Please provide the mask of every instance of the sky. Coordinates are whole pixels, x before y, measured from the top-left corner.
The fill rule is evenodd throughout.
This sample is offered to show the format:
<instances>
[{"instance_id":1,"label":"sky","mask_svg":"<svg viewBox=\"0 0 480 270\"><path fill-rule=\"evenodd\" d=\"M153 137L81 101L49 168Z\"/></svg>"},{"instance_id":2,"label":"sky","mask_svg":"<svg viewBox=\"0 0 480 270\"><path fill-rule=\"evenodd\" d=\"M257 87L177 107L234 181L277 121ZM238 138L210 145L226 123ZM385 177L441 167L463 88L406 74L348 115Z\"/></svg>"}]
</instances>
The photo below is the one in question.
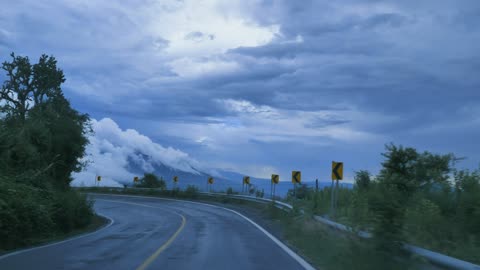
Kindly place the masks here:
<instances>
[{"instance_id":1,"label":"sky","mask_svg":"<svg viewBox=\"0 0 480 270\"><path fill-rule=\"evenodd\" d=\"M304 180L329 180L331 161L344 161L346 180L351 180L355 171L366 169L374 173L380 169L384 145L391 142L437 153L452 153L465 158L458 167L477 168L480 161L480 50L480 2L476 0L411 1L347 0L332 1L248 0L134 0L90 1L76 0L14 1L0 0L0 61L8 60L9 52L28 56L34 61L43 53L55 56L67 79L62 89L75 108L90 115L94 120L122 133L147 139L162 155L158 160L169 160L169 155L186 157L203 168L226 169L258 177L268 177L273 173L288 176L292 170L301 170ZM97 151L90 146L90 154Z\"/></svg>"}]
</instances>

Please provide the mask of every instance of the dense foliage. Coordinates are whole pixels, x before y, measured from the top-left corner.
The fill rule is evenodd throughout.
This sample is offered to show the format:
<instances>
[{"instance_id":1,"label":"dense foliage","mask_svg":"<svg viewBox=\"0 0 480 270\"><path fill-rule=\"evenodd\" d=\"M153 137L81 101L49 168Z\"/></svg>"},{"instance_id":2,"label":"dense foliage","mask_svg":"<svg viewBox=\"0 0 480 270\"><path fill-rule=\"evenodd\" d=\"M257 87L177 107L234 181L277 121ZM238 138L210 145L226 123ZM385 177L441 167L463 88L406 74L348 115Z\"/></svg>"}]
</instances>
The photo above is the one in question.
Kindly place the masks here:
<instances>
[{"instance_id":1,"label":"dense foliage","mask_svg":"<svg viewBox=\"0 0 480 270\"><path fill-rule=\"evenodd\" d=\"M356 228L373 232L378 249L394 252L402 242L407 242L474 262L480 262L478 255L480 251L480 171L457 170L454 165L457 161L453 154L441 155L433 154L429 152L420 153L413 148L391 145L387 145L381 170L375 178L367 171L356 172L354 189L342 188L338 191L338 200L335 218L342 223L346 223ZM331 215L331 190L327 188L316 193L310 189L305 200L298 203L309 206L313 213Z\"/></svg>"},{"instance_id":2,"label":"dense foliage","mask_svg":"<svg viewBox=\"0 0 480 270\"><path fill-rule=\"evenodd\" d=\"M140 179L140 183L136 184L136 187L151 188L158 188L164 190L166 189L166 183L162 177L159 179L155 174L151 173L145 173L143 177Z\"/></svg>"},{"instance_id":3,"label":"dense foliage","mask_svg":"<svg viewBox=\"0 0 480 270\"><path fill-rule=\"evenodd\" d=\"M65 80L62 69L57 68L56 58L42 54L37 64L31 64L28 57L17 56L12 53L11 60L2 63L2 69L6 74L5 80L1 86L0 95L0 249L7 249L29 244L39 239L70 231L88 225L93 215L91 204L84 197L70 190L71 173L81 170L83 164L79 160L84 155L87 138L89 117L73 109L61 90L61 85Z\"/></svg>"}]
</instances>

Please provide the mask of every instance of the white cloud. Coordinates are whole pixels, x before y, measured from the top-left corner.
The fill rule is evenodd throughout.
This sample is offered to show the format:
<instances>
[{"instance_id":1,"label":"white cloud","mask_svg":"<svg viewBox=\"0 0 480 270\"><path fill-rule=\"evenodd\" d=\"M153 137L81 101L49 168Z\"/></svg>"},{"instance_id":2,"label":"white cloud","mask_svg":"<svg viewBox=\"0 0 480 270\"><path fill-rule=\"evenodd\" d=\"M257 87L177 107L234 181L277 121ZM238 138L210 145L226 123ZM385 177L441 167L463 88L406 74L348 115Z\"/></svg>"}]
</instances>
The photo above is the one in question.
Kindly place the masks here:
<instances>
[{"instance_id":1,"label":"white cloud","mask_svg":"<svg viewBox=\"0 0 480 270\"><path fill-rule=\"evenodd\" d=\"M84 171L73 175L74 180L72 184L76 186L85 185L92 185L96 175L102 176L101 185L119 185L119 183L129 183L135 175L127 169L130 161L141 167L144 172L150 172L154 170L154 166L162 164L181 171L199 174L195 169L205 170L201 164L182 151L169 147L164 147L154 142L149 138L132 129L122 130L111 118L105 118L99 121L92 120L92 127L95 133L89 138L90 143L87 147L85 160L90 162Z\"/></svg>"},{"instance_id":2,"label":"white cloud","mask_svg":"<svg viewBox=\"0 0 480 270\"><path fill-rule=\"evenodd\" d=\"M227 171L235 172L247 175L258 178L269 179L271 178L271 174L280 172L280 169L276 167L268 165L255 164L247 165L240 165L235 163L223 162L218 162L220 163L215 163L215 167ZM287 181L286 178L282 180Z\"/></svg>"},{"instance_id":3,"label":"white cloud","mask_svg":"<svg viewBox=\"0 0 480 270\"><path fill-rule=\"evenodd\" d=\"M193 78L198 77L205 74L220 74L231 73L241 68L236 62L217 59L200 59L184 58L180 58L168 63L174 73L182 77L188 77Z\"/></svg>"},{"instance_id":4,"label":"white cloud","mask_svg":"<svg viewBox=\"0 0 480 270\"><path fill-rule=\"evenodd\" d=\"M144 89L142 82L154 79L162 82L171 78L170 70L182 77L189 78L211 73L215 74L237 70L239 64L235 63L235 59L218 59L220 55L231 49L243 46L255 47L269 43L279 32L279 25L261 25L255 22L254 14L250 14L242 8L246 4L252 11L258 3L241 0L228 1L212 0L199 1L195 0L129 1L114 0L105 2L71 0L59 1L52 0L43 2L33 1L17 1L1 8L0 17L5 19L0 26L0 38L22 45L19 52L30 50L33 56L44 52L53 54L59 59L68 79L66 85L70 90L84 96L94 96L97 101L111 104L115 98L132 95ZM21 21L23 26L33 28L29 33L18 29L17 21ZM157 85L149 88L161 88ZM42 32L38 29L49 29ZM115 75L110 74L114 69Z\"/></svg>"},{"instance_id":5,"label":"white cloud","mask_svg":"<svg viewBox=\"0 0 480 270\"><path fill-rule=\"evenodd\" d=\"M259 46L268 43L279 31L279 27L275 25L269 26L261 26L255 23L242 13L231 8L245 1L241 0L229 1L229 5L222 4L222 1L216 0L198 1L193 0L184 2L174 1L162 1L153 6L149 6L142 9L141 14L151 19L145 28L153 35L158 35L170 41L167 51L168 54L178 57L194 57L222 53L230 49L242 46ZM193 35L190 33L199 33L208 38L184 38Z\"/></svg>"},{"instance_id":6,"label":"white cloud","mask_svg":"<svg viewBox=\"0 0 480 270\"><path fill-rule=\"evenodd\" d=\"M371 121L387 121L387 118L372 114L363 113L355 110L335 111L302 111L279 109L264 105L257 105L245 100L226 99L216 101L235 115L216 119L217 121L209 124L199 123L164 123L162 129L164 133L170 136L180 137L215 150L249 144L252 140L261 142L272 143L281 142L304 143L318 145L324 145L338 143L352 143L370 142L385 139L378 134L363 130L360 123L366 124ZM189 132L178 134L177 130L189 130ZM346 119L345 122L335 123L339 119ZM356 120L354 125L347 120Z\"/></svg>"}]
</instances>

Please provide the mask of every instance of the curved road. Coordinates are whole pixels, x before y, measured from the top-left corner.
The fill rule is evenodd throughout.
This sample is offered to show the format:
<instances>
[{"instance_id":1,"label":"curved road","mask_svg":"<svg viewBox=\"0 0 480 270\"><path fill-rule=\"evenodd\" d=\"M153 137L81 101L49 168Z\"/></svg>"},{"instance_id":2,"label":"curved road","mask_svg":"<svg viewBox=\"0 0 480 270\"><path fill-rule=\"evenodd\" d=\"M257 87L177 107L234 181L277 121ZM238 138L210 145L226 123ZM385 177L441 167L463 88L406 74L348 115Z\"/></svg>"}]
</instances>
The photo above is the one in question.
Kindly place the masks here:
<instances>
[{"instance_id":1,"label":"curved road","mask_svg":"<svg viewBox=\"0 0 480 270\"><path fill-rule=\"evenodd\" d=\"M235 270L256 269L314 269L272 236L265 232L257 225L234 211L215 206L189 202L128 196L95 195L95 211L114 220L111 225L96 232L59 243L8 254L0 257L0 270L39 269L87 269L91 270L122 269L136 270L157 269L173 269L177 270L198 269L220 270L227 269Z\"/></svg>"}]
</instances>

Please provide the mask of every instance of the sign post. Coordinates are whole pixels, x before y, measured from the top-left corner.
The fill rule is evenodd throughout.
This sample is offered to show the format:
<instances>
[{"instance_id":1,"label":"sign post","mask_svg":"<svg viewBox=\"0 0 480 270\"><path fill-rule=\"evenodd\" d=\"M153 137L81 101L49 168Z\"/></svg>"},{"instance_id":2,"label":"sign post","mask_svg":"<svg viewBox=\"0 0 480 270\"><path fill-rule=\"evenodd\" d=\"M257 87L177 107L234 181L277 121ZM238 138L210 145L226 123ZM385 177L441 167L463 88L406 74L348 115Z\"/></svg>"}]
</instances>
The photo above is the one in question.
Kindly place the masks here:
<instances>
[{"instance_id":1,"label":"sign post","mask_svg":"<svg viewBox=\"0 0 480 270\"><path fill-rule=\"evenodd\" d=\"M97 176L96 179L96 185L99 186L101 180L101 176Z\"/></svg>"},{"instance_id":2,"label":"sign post","mask_svg":"<svg viewBox=\"0 0 480 270\"><path fill-rule=\"evenodd\" d=\"M331 174L332 182L332 204L331 209L332 207L332 216L335 217L335 210L337 206L338 196L338 182L339 180L343 180L343 162L338 162L332 161L332 176ZM336 179L336 182L335 193L333 189L334 182Z\"/></svg>"},{"instance_id":3,"label":"sign post","mask_svg":"<svg viewBox=\"0 0 480 270\"><path fill-rule=\"evenodd\" d=\"M139 180L139 177L135 176L133 179L134 185L136 185Z\"/></svg>"},{"instance_id":4,"label":"sign post","mask_svg":"<svg viewBox=\"0 0 480 270\"><path fill-rule=\"evenodd\" d=\"M245 186L248 191L248 188L249 184L250 186L250 178L249 176L245 176L243 177L242 188L242 193L244 192Z\"/></svg>"},{"instance_id":5,"label":"sign post","mask_svg":"<svg viewBox=\"0 0 480 270\"><path fill-rule=\"evenodd\" d=\"M294 196L296 199L296 185L301 183L301 172L299 171L292 171L292 182L294 186Z\"/></svg>"},{"instance_id":6,"label":"sign post","mask_svg":"<svg viewBox=\"0 0 480 270\"><path fill-rule=\"evenodd\" d=\"M271 177L271 196L272 200L275 200L275 188L276 184L280 183L279 182L279 175L275 174L272 174Z\"/></svg>"},{"instance_id":7,"label":"sign post","mask_svg":"<svg viewBox=\"0 0 480 270\"><path fill-rule=\"evenodd\" d=\"M173 176L173 181L174 189L176 189L178 180L178 176Z\"/></svg>"},{"instance_id":8,"label":"sign post","mask_svg":"<svg viewBox=\"0 0 480 270\"><path fill-rule=\"evenodd\" d=\"M213 177L209 177L207 183L208 192L211 192L211 184L212 186L214 182L214 178Z\"/></svg>"}]
</instances>

